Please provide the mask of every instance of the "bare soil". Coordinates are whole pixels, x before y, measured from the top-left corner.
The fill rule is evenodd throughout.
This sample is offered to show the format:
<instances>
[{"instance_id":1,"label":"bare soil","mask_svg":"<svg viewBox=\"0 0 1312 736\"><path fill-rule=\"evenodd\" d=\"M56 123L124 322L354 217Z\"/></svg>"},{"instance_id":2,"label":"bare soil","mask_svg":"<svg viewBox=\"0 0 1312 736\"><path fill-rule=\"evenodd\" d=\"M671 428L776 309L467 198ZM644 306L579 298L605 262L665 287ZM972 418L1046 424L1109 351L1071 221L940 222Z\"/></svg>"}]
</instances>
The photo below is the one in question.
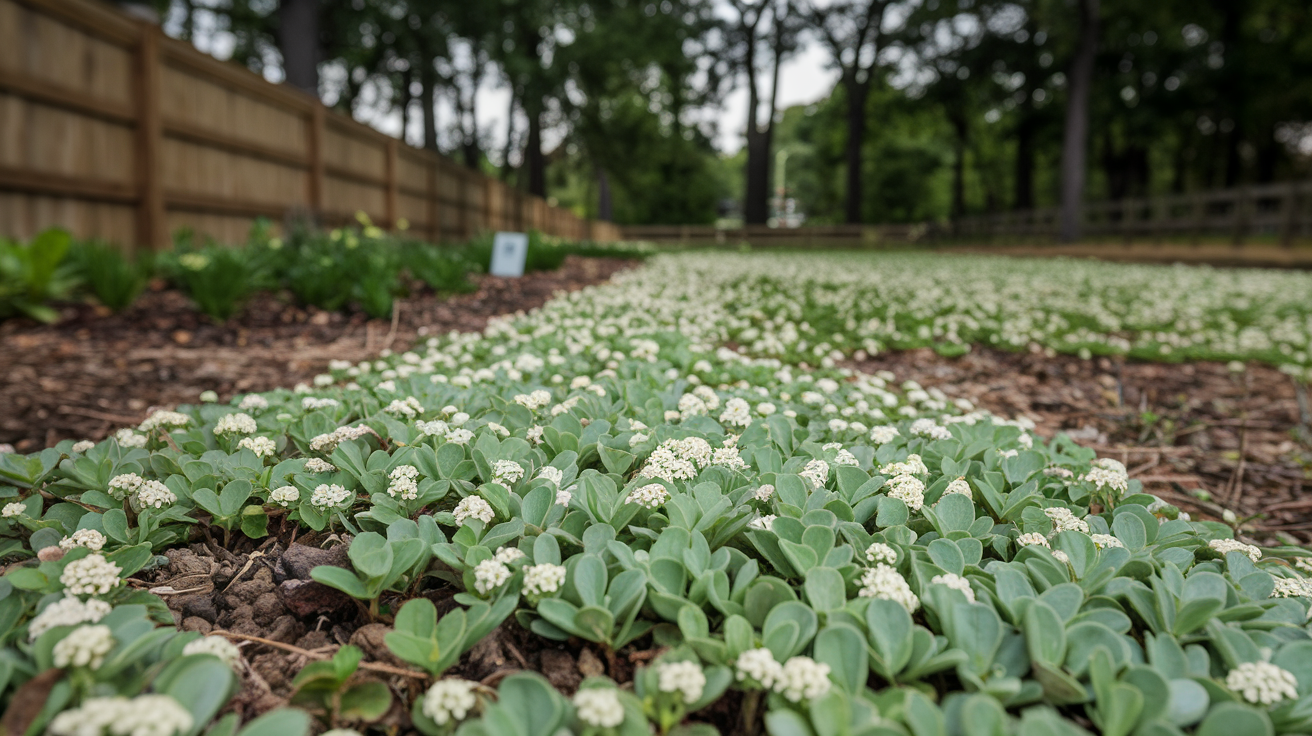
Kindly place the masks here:
<instances>
[{"instance_id":1,"label":"bare soil","mask_svg":"<svg viewBox=\"0 0 1312 736\"><path fill-rule=\"evenodd\" d=\"M977 346L963 357L945 358L928 349L884 353L856 365L865 371L890 370L899 381L913 380L1007 417L1025 415L1036 421L1038 433L1048 438L1062 431L1105 456L1120 459L1148 491L1196 514L1215 519L1226 507L1242 515L1261 515L1251 527L1272 536L1284 531L1301 540L1312 539L1312 441L1292 379L1270 367L1250 363L1242 374L1232 374L1223 363L1164 364L1095 360L1038 352L1010 353Z\"/></svg>"},{"instance_id":2,"label":"bare soil","mask_svg":"<svg viewBox=\"0 0 1312 736\"><path fill-rule=\"evenodd\" d=\"M236 318L219 325L194 309L184 294L157 284L128 309L117 316L89 303L67 305L58 324L44 325L22 319L0 322L0 444L12 443L19 452L33 452L65 438L98 440L120 427L138 424L153 407L196 402L201 391L214 390L224 402L231 394L271 390L309 380L333 359L357 361L374 357L382 348L404 349L422 336L483 329L489 317L533 309L561 290L572 290L607 280L617 271L636 265L632 260L569 257L557 271L531 273L519 279L475 276L476 292L448 297L417 288L409 298L398 299L392 320L372 320L362 313L329 312L295 305L287 294L259 293Z\"/></svg>"}]
</instances>

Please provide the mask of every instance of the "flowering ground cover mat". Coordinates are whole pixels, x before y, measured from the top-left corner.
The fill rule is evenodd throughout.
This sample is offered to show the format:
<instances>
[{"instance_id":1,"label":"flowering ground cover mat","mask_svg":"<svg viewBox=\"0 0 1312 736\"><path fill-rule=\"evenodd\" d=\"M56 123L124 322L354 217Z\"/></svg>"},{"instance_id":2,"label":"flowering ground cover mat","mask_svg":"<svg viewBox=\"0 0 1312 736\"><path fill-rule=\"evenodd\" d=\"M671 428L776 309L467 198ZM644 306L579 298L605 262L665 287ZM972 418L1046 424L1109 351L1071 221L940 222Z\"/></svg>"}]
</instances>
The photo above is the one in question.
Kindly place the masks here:
<instances>
[{"instance_id":1,"label":"flowering ground cover mat","mask_svg":"<svg viewBox=\"0 0 1312 736\"><path fill-rule=\"evenodd\" d=\"M1237 538L1237 523L1196 517L1147 492L1121 463L1060 434L1045 439L1029 421L990 414L963 398L851 366L889 349L928 346L952 355L975 343L1089 355L1262 361L1304 378L1308 341L1306 275L896 255L875 257L704 254L660 257L605 284L562 295L530 313L491 320L482 333L448 333L367 362L333 361L318 378L288 389L161 411L101 442L66 440L37 453L1 455L0 552L13 561L0 583L1 673L9 732L56 734L281 734L307 731L542 736L565 734L1020 734L1294 734L1312 730L1312 641L1308 636L1309 550Z\"/></svg>"}]
</instances>

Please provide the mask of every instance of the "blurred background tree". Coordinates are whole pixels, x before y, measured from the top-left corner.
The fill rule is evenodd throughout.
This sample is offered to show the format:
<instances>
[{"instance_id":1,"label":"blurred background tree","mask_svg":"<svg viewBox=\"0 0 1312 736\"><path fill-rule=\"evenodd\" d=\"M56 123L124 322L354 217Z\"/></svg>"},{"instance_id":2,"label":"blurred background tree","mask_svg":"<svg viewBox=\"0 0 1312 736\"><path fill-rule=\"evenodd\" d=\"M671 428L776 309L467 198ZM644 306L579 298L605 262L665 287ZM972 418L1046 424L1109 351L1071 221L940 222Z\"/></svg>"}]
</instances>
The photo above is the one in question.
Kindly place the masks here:
<instances>
[{"instance_id":1,"label":"blurred background tree","mask_svg":"<svg viewBox=\"0 0 1312 736\"><path fill-rule=\"evenodd\" d=\"M726 217L766 223L786 200L811 223L919 221L1060 204L1063 190L1082 189L1088 201L1304 178L1312 150L1312 7L1304 0L770 0L331 0L158 0L166 31L319 97L360 119L387 125L407 139L589 216L625 223L707 223ZM834 82L806 104L781 109L781 66L812 48L829 56ZM724 118L726 99L736 89L748 102L738 119ZM716 150L723 126L738 137L737 151Z\"/></svg>"}]
</instances>

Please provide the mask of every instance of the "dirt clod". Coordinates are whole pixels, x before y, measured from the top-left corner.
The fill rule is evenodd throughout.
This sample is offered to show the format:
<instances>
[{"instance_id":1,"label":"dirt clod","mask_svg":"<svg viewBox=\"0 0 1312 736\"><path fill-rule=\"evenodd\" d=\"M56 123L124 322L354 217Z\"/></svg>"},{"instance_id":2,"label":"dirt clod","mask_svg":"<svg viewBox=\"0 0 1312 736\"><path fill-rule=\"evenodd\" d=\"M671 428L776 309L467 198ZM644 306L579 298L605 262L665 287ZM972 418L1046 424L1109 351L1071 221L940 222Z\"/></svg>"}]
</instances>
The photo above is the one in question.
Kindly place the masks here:
<instances>
[{"instance_id":1,"label":"dirt clod","mask_svg":"<svg viewBox=\"0 0 1312 736\"><path fill-rule=\"evenodd\" d=\"M541 670L553 686L568 696L573 695L582 679L573 658L570 654L564 651L553 649L544 649L539 654Z\"/></svg>"}]
</instances>

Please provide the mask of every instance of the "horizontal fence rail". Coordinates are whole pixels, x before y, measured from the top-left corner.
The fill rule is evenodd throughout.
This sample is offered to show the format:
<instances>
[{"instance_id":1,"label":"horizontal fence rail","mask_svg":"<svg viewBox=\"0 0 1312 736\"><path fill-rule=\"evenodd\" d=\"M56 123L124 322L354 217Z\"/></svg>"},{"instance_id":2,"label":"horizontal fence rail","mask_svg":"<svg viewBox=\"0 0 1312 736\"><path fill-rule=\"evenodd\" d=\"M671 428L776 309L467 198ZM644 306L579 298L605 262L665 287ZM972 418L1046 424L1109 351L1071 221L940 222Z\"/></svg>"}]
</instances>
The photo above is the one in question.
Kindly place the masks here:
<instances>
[{"instance_id":1,"label":"horizontal fence rail","mask_svg":"<svg viewBox=\"0 0 1312 736\"><path fill-rule=\"evenodd\" d=\"M242 241L256 217L312 216L327 224L345 223L361 211L382 227L395 228L403 219L417 235L436 241L465 238L484 230L535 230L570 239L613 240L620 234L612 224L587 221L428 150L416 149L324 106L315 98L198 51L189 44L166 37L155 24L136 19L96 0L0 0L0 236L27 237L49 226L64 226L80 237L99 238L130 246L167 247L172 233L182 227L226 243Z\"/></svg>"},{"instance_id":2,"label":"horizontal fence rail","mask_svg":"<svg viewBox=\"0 0 1312 736\"><path fill-rule=\"evenodd\" d=\"M1089 203L1082 210L1082 238L1087 241L1121 240L1127 243L1149 241L1199 242L1219 240L1237 245L1258 240L1289 246L1312 239L1312 183L1298 181L1148 198ZM776 228L760 225L724 228L710 225L623 226L622 238L693 247L747 244L754 246L865 248L914 244L1057 242L1059 234L1059 209L1047 208L968 216L948 223L810 226L795 228Z\"/></svg>"},{"instance_id":3,"label":"horizontal fence rail","mask_svg":"<svg viewBox=\"0 0 1312 736\"><path fill-rule=\"evenodd\" d=\"M1312 237L1312 185L1304 180L1188 193L1090 203L1083 208L1082 235L1087 239L1123 239L1129 241L1152 239L1186 240L1223 239L1238 245L1254 239L1274 240L1286 246ZM956 221L946 232L958 238L982 241L997 239L1018 240L1056 240L1059 232L1059 210L1055 208L1040 209L969 216Z\"/></svg>"}]
</instances>

